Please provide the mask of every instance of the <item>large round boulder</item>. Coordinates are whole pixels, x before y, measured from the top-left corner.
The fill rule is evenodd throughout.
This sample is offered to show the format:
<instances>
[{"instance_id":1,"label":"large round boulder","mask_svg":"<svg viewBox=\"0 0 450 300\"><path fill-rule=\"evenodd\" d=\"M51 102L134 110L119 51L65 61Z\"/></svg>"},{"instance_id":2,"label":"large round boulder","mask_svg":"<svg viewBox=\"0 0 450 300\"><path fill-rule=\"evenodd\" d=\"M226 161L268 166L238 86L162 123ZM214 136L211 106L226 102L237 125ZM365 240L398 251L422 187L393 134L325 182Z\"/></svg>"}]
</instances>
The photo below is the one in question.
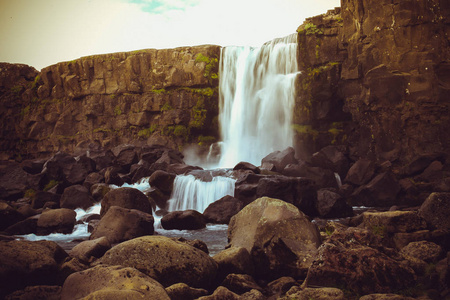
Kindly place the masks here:
<instances>
[{"instance_id":1,"label":"large round boulder","mask_svg":"<svg viewBox=\"0 0 450 300\"><path fill-rule=\"evenodd\" d=\"M151 175L149 179L149 183L152 187L156 187L157 188L161 191L166 194L170 194L172 191L173 187L173 183L175 179L176 175L175 174L166 172L161 170L157 170Z\"/></svg>"},{"instance_id":2,"label":"large round boulder","mask_svg":"<svg viewBox=\"0 0 450 300\"><path fill-rule=\"evenodd\" d=\"M41 235L47 235L51 233L62 233L67 234L72 232L75 225L76 219L76 214L73 210L65 208L59 209L49 209L44 211L40 216L37 222L37 233Z\"/></svg>"},{"instance_id":3,"label":"large round boulder","mask_svg":"<svg viewBox=\"0 0 450 300\"><path fill-rule=\"evenodd\" d=\"M62 275L59 271L59 267L67 256L66 252L54 242L50 241L15 241L0 241L0 299L3 299L4 296L16 290L22 289L26 286L39 285L55 285L62 284Z\"/></svg>"},{"instance_id":4,"label":"large round boulder","mask_svg":"<svg viewBox=\"0 0 450 300\"><path fill-rule=\"evenodd\" d=\"M262 168L269 170L278 172L282 172L285 167L289 164L294 164L298 163L298 162L295 157L295 150L291 147L289 147L282 151L276 151L271 153L262 159L261 164L262 164Z\"/></svg>"},{"instance_id":5,"label":"large round boulder","mask_svg":"<svg viewBox=\"0 0 450 300\"><path fill-rule=\"evenodd\" d=\"M450 214L450 193L433 193L429 195L429 196L421 206L419 210L419 215L430 225L438 229L445 230L450 230L450 218L448 217Z\"/></svg>"},{"instance_id":6,"label":"large round boulder","mask_svg":"<svg viewBox=\"0 0 450 300\"><path fill-rule=\"evenodd\" d=\"M146 195L137 189L126 187L115 189L108 192L104 197L101 204L101 208L100 215L103 217L111 206L118 206L124 208L132 209L136 209L150 214L152 213L152 207L150 202Z\"/></svg>"},{"instance_id":7,"label":"large round boulder","mask_svg":"<svg viewBox=\"0 0 450 300\"><path fill-rule=\"evenodd\" d=\"M315 225L311 223L305 214L300 211L293 205L277 199L264 197L256 200L247 206L231 219L228 232L229 245L235 247L244 247L249 251L255 264L256 276L273 279L283 276L299 277L304 275L311 264L321 242L319 231Z\"/></svg>"},{"instance_id":8,"label":"large round boulder","mask_svg":"<svg viewBox=\"0 0 450 300\"><path fill-rule=\"evenodd\" d=\"M208 288L212 284L217 272L217 263L208 255L204 252L185 243L179 242L163 236L145 236L124 242L110 249L98 262L107 265L118 265L137 268L142 272L148 275L162 284L166 287L179 282L185 283L192 287L201 288Z\"/></svg>"},{"instance_id":9,"label":"large round boulder","mask_svg":"<svg viewBox=\"0 0 450 300\"><path fill-rule=\"evenodd\" d=\"M61 197L60 202L60 208L68 208L72 209L81 208L86 209L94 205L94 200L89 193L88 189L81 185L72 185L74 186L67 187L64 191Z\"/></svg>"},{"instance_id":10,"label":"large round boulder","mask_svg":"<svg viewBox=\"0 0 450 300\"><path fill-rule=\"evenodd\" d=\"M71 274L64 283L61 293L61 300L78 299L131 299L129 300L140 299L170 300L170 299L162 285L153 279L134 268L118 266L97 266L86 270Z\"/></svg>"},{"instance_id":11,"label":"large round boulder","mask_svg":"<svg viewBox=\"0 0 450 300\"><path fill-rule=\"evenodd\" d=\"M221 224L229 224L231 217L238 213L244 206L243 201L229 195L227 195L212 203L207 207L203 213L208 223Z\"/></svg>"},{"instance_id":12,"label":"large round boulder","mask_svg":"<svg viewBox=\"0 0 450 300\"><path fill-rule=\"evenodd\" d=\"M253 263L252 258L246 248L240 247L230 247L220 252L213 256L213 258L218 264L218 273L217 277L218 281L222 281L228 274L243 274L254 275L254 267Z\"/></svg>"},{"instance_id":13,"label":"large round boulder","mask_svg":"<svg viewBox=\"0 0 450 300\"><path fill-rule=\"evenodd\" d=\"M195 210L188 210L184 211L177 211L171 212L165 215L161 220L161 224L164 229L169 230L175 229L182 230L193 230L202 229L206 227L206 219L202 214Z\"/></svg>"},{"instance_id":14,"label":"large round boulder","mask_svg":"<svg viewBox=\"0 0 450 300\"><path fill-rule=\"evenodd\" d=\"M154 219L152 215L135 209L128 209L116 206L112 206L101 219L97 226L95 228L90 237L91 241L105 236L112 244L117 243L146 235L152 235L154 232Z\"/></svg>"}]
</instances>

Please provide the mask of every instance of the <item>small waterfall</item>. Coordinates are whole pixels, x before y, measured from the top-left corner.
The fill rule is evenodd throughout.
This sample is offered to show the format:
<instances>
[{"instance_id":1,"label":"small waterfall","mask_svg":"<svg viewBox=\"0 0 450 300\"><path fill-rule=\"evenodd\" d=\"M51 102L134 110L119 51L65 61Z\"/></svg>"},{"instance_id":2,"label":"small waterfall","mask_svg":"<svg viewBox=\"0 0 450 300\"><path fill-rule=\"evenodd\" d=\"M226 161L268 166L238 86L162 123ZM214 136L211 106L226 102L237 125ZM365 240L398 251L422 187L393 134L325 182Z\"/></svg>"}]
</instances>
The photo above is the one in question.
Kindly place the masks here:
<instances>
[{"instance_id":1,"label":"small waterfall","mask_svg":"<svg viewBox=\"0 0 450 300\"><path fill-rule=\"evenodd\" d=\"M222 49L220 70L219 97L220 113L219 111L220 127L223 141L219 167L232 167L240 161L244 161L259 165L263 157L276 150L282 150L293 144L293 135L291 127L292 113L294 105L295 81L298 71L296 56L297 47L296 34L287 37L271 41L258 48L244 47L227 47Z\"/></svg>"},{"instance_id":2,"label":"small waterfall","mask_svg":"<svg viewBox=\"0 0 450 300\"><path fill-rule=\"evenodd\" d=\"M181 211L189 209L193 209L203 213L206 208L212 203L227 195L234 196L235 180L229 177L219 176L212 177L211 181L206 182L192 175L179 175L175 178L174 185L174 189L170 200L169 201L169 211Z\"/></svg>"}]
</instances>

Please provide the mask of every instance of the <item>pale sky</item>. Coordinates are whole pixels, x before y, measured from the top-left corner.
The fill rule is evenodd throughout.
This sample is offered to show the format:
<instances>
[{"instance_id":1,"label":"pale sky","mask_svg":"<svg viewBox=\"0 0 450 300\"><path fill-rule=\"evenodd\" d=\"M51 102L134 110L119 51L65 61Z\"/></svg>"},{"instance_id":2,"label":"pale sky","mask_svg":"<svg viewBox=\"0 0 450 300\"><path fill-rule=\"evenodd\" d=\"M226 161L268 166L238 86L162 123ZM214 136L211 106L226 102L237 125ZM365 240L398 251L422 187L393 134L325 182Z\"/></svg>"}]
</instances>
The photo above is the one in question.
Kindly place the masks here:
<instances>
[{"instance_id":1,"label":"pale sky","mask_svg":"<svg viewBox=\"0 0 450 300\"><path fill-rule=\"evenodd\" d=\"M305 18L324 13L329 9L340 6L340 0L161 0L0 0L0 62L24 63L39 69L63 61L67 61L88 55L153 48L169 48L207 44L214 44L223 46L236 45L258 46L274 38L288 35L295 32L298 26L302 24Z\"/></svg>"}]
</instances>

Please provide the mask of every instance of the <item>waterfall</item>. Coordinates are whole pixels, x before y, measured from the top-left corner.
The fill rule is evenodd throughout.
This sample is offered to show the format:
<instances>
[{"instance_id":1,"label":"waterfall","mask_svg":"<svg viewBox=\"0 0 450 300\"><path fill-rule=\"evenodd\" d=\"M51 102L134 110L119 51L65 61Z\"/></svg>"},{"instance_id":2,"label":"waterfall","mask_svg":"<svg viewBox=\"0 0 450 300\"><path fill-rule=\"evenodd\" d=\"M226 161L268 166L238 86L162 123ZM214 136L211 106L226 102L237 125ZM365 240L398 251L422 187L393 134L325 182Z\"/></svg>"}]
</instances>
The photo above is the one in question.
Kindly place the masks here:
<instances>
[{"instance_id":1,"label":"waterfall","mask_svg":"<svg viewBox=\"0 0 450 300\"><path fill-rule=\"evenodd\" d=\"M193 209L203 213L206 208L212 203L226 195L234 196L235 179L222 176L217 176L212 178L211 181L204 181L192 175L179 175L175 178L174 185L174 189L170 200L169 201L169 211L180 211L189 209Z\"/></svg>"},{"instance_id":2,"label":"waterfall","mask_svg":"<svg viewBox=\"0 0 450 300\"><path fill-rule=\"evenodd\" d=\"M234 167L239 161L244 161L259 165L264 157L271 152L284 149L293 144L293 135L291 125L295 92L294 85L298 70L296 58L297 45L296 34L287 37L271 41L258 48L246 47L226 47L222 49L221 57L219 90L220 94L219 104L220 108L219 116L222 139L221 156L219 166L224 167Z\"/></svg>"}]
</instances>

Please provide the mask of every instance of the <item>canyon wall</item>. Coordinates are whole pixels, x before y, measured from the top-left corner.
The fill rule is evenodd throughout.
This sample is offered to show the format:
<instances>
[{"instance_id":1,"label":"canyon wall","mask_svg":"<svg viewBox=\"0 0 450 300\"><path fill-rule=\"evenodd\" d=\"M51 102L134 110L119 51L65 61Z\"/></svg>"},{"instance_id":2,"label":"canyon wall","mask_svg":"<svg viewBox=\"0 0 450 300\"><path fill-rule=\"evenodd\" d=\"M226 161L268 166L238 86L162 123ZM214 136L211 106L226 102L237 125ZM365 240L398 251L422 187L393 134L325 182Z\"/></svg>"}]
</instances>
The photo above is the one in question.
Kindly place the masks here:
<instances>
[{"instance_id":1,"label":"canyon wall","mask_svg":"<svg viewBox=\"0 0 450 300\"><path fill-rule=\"evenodd\" d=\"M364 157L381 162L388 161L405 164L421 155L447 153L450 145L450 137L448 130L450 123L450 5L449 1L429 0L425 1L409 0L396 1L342 0L341 7L319 16L308 19L298 30L299 43L298 52L299 67L302 72L297 83L297 104L294 120L297 137L297 149L306 157L328 144L342 144L348 146L350 156L354 158Z\"/></svg>"},{"instance_id":2,"label":"canyon wall","mask_svg":"<svg viewBox=\"0 0 450 300\"><path fill-rule=\"evenodd\" d=\"M0 110L2 139L0 145L3 159L45 156L58 151L65 151L73 153L112 147L124 143L139 145L152 144L160 144L174 148L181 147L187 143L201 144L218 139L218 61L220 54L220 46L198 46L159 50L152 49L85 57L73 61L60 63L44 68L40 73L26 65L0 64L1 105Z\"/></svg>"}]
</instances>

